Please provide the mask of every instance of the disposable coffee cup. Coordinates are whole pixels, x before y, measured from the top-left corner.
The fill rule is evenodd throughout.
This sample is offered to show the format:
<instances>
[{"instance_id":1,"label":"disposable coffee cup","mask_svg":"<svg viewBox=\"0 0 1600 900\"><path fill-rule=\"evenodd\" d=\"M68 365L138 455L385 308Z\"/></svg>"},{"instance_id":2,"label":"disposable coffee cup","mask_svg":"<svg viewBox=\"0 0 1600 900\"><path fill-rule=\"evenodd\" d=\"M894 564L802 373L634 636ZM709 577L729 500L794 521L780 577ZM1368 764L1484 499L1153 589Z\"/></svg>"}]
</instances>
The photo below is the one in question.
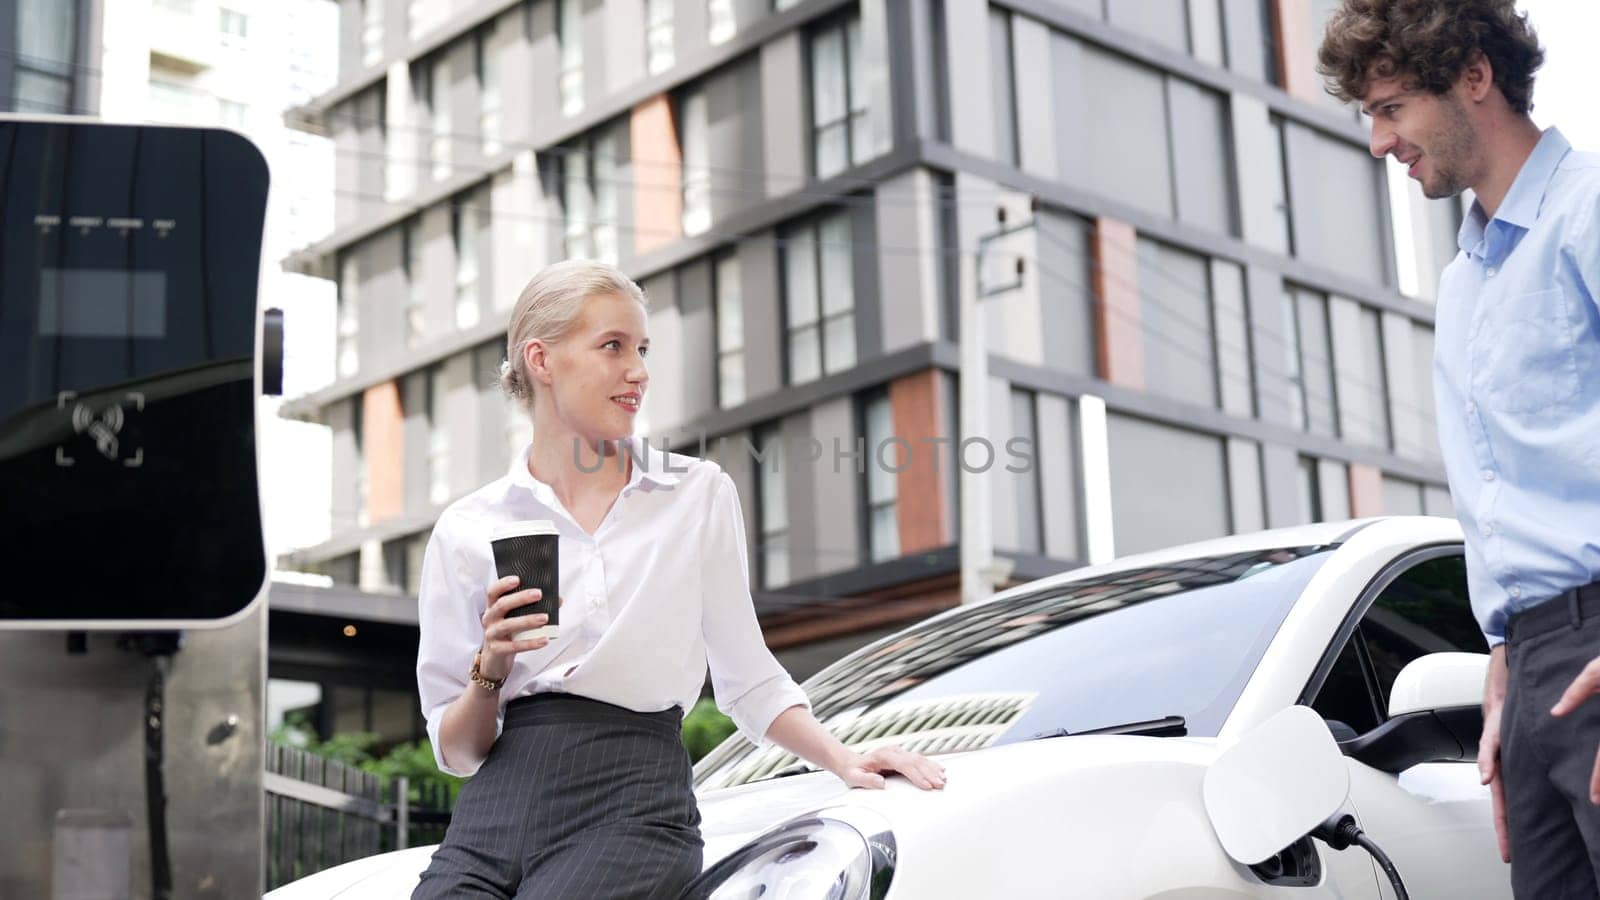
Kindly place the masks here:
<instances>
[{"instance_id":1,"label":"disposable coffee cup","mask_svg":"<svg viewBox=\"0 0 1600 900\"><path fill-rule=\"evenodd\" d=\"M559 591L559 533L552 520L528 520L497 526L491 534L491 545L498 577L517 576L520 580L514 591L538 588L542 593L538 601L515 608L507 613L507 618L543 614L549 616L547 624L522 630L512 636L513 641L540 638L556 639L558 635Z\"/></svg>"}]
</instances>

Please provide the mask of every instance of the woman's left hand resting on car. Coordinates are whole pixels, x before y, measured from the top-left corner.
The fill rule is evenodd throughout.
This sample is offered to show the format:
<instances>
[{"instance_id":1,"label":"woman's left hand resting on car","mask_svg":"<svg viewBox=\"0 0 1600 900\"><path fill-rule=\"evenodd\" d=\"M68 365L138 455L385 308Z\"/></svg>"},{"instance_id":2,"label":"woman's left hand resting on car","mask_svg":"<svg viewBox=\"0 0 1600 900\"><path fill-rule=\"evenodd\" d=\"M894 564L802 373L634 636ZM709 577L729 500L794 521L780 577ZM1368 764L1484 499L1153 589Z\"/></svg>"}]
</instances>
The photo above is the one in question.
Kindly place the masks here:
<instances>
[{"instance_id":1,"label":"woman's left hand resting on car","mask_svg":"<svg viewBox=\"0 0 1600 900\"><path fill-rule=\"evenodd\" d=\"M886 774L901 774L917 787L926 790L943 789L947 783L944 766L920 754L895 746L878 747L864 754L849 749L827 731L804 706L794 706L779 714L766 732L768 738L796 755L832 772L852 788L881 789L886 786Z\"/></svg>"}]
</instances>

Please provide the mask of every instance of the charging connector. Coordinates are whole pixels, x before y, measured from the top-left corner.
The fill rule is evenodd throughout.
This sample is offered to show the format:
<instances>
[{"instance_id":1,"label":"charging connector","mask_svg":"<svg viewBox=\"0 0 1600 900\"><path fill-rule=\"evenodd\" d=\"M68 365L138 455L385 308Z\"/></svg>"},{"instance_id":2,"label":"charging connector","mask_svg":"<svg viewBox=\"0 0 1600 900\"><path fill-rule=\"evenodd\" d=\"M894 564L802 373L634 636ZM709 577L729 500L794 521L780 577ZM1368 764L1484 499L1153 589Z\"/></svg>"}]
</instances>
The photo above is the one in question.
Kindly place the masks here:
<instances>
[{"instance_id":1,"label":"charging connector","mask_svg":"<svg viewBox=\"0 0 1600 900\"><path fill-rule=\"evenodd\" d=\"M1385 872L1396 895L1396 900L1410 900L1396 867L1385 853L1359 828L1354 817L1347 813L1340 812L1326 820L1312 832L1312 836L1324 842L1332 849L1341 851L1354 844L1360 846L1368 852Z\"/></svg>"}]
</instances>

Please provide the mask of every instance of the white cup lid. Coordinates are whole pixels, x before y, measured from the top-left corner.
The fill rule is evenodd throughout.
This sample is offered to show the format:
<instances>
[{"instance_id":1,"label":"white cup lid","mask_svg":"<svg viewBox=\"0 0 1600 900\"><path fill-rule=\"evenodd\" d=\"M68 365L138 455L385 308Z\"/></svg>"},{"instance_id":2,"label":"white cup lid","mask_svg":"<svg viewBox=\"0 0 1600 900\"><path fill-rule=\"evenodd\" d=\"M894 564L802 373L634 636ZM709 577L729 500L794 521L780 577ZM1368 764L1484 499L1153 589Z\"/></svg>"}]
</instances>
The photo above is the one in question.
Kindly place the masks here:
<instances>
[{"instance_id":1,"label":"white cup lid","mask_svg":"<svg viewBox=\"0 0 1600 900\"><path fill-rule=\"evenodd\" d=\"M537 535L560 535L553 520L542 519L505 523L497 526L492 530L491 541L496 541L506 538Z\"/></svg>"}]
</instances>

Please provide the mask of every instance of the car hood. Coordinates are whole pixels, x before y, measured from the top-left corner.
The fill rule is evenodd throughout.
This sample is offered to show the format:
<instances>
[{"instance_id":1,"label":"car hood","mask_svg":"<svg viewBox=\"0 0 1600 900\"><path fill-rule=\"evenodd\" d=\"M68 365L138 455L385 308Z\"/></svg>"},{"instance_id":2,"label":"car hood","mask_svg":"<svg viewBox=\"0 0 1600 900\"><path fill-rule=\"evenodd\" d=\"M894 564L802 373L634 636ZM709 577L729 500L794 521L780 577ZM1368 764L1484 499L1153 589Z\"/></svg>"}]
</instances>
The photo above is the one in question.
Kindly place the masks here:
<instances>
[{"instance_id":1,"label":"car hood","mask_svg":"<svg viewBox=\"0 0 1600 900\"><path fill-rule=\"evenodd\" d=\"M1090 735L1044 739L936 757L948 774L947 788L926 792L893 775L884 790L851 789L830 772L815 772L720 789L699 796L707 868L765 831L792 818L837 806L857 806L877 812L893 829L903 863L942 851L955 823L969 849L989 834L1016 845L1016 823L1070 811L1071 821L1058 823L1063 829L1082 829L1084 836L1113 831L1119 823L1146 817L1154 806L1162 806L1169 816L1175 801L1200 817L1199 778L1218 753L1213 739ZM371 900L410 895L436 847L425 846L362 859L314 874L267 894L264 900ZM913 883L919 873L903 866L899 880ZM1181 798L1192 793L1192 804Z\"/></svg>"},{"instance_id":2,"label":"car hood","mask_svg":"<svg viewBox=\"0 0 1600 900\"><path fill-rule=\"evenodd\" d=\"M962 816L998 797L1029 793L1030 785L1045 779L1055 784L1089 778L1106 769L1167 763L1204 770L1217 755L1216 741L1209 738L1164 738L1090 735L1045 739L934 757L946 770L949 784L941 791L921 791L903 777L890 776L886 790L851 789L830 772L815 772L773 779L713 791L699 796L707 867L765 831L792 818L829 807L846 805L870 808L886 819L901 840L920 830L939 830L951 815Z\"/></svg>"}]
</instances>

